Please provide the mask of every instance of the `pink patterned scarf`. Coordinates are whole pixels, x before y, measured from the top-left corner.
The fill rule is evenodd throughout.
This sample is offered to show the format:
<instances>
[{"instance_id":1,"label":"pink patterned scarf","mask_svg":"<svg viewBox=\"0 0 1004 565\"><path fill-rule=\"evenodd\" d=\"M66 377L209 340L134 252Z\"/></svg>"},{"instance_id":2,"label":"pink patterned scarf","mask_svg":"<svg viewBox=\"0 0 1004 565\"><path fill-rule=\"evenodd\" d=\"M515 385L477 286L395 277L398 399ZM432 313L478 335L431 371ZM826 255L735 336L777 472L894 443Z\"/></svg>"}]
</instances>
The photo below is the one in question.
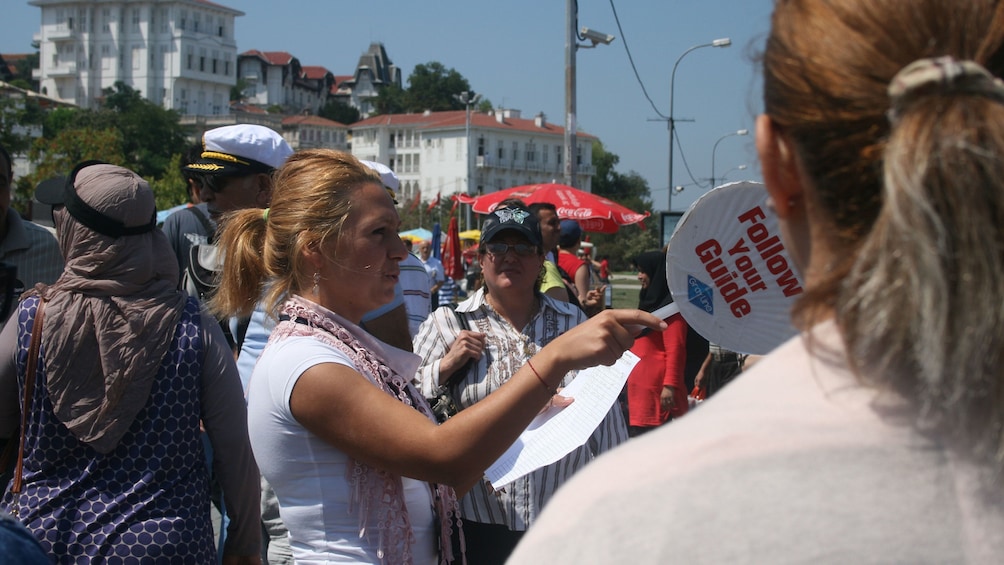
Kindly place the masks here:
<instances>
[{"instance_id":1,"label":"pink patterned scarf","mask_svg":"<svg viewBox=\"0 0 1004 565\"><path fill-rule=\"evenodd\" d=\"M434 417L425 398L400 371L415 373L406 369L408 364L402 356L412 354L392 349L354 325L327 309L300 296L293 296L282 308L282 319L272 332L269 341L284 339L291 336L310 336L345 353L361 374L381 390L420 412L434 422ZM382 525L379 534L378 555L383 563L413 564L411 548L415 540L405 503L401 477L355 460L349 468L348 479L353 488L352 505L359 504L360 536L367 535L366 526L371 511L378 511L377 522ZM437 518L440 522L439 532L440 561L444 564L454 561L451 541L454 519L459 524L457 497L451 487L430 483ZM462 529L460 535L462 552L464 547ZM392 366L402 367L396 371Z\"/></svg>"}]
</instances>

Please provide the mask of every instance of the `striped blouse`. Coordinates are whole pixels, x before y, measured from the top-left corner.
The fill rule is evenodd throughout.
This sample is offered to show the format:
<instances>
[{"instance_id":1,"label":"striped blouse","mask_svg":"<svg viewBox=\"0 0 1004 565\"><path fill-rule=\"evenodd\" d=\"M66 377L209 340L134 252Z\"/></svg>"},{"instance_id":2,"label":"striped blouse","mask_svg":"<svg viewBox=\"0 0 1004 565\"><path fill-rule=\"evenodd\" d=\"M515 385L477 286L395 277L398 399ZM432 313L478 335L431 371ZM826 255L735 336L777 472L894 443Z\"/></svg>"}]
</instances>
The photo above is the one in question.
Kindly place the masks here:
<instances>
[{"instance_id":1,"label":"striped blouse","mask_svg":"<svg viewBox=\"0 0 1004 565\"><path fill-rule=\"evenodd\" d=\"M467 319L470 329L487 334L486 349L481 358L459 382L456 397L462 409L482 399L504 383L541 348L571 328L586 320L585 314L575 306L541 295L541 308L520 333L489 306L482 287L474 295L457 306L456 311ZM558 487L599 454L627 440L627 430L621 413L615 404L587 442L556 462L535 471L506 486L502 492L493 492L486 480L474 486L461 501L462 519L482 523L505 525L512 531L526 531ZM460 330L457 318L450 308L438 308L422 326L414 341L414 351L423 358L415 383L428 398L438 385L440 361ZM569 384L575 372L566 375L562 386Z\"/></svg>"}]
</instances>

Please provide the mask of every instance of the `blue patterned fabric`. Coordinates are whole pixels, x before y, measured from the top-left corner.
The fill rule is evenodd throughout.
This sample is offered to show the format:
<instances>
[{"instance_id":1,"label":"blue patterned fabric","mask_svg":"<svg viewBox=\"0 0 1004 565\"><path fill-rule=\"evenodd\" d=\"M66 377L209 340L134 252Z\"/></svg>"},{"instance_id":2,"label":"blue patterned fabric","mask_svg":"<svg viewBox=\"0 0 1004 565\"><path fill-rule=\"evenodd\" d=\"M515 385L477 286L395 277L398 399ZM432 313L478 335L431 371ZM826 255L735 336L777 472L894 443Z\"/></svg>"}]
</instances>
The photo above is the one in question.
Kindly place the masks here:
<instances>
[{"instance_id":1,"label":"blue patterned fabric","mask_svg":"<svg viewBox=\"0 0 1004 565\"><path fill-rule=\"evenodd\" d=\"M46 389L44 363L38 365L25 445L24 488L19 500L20 519L58 563L213 563L216 558L211 520L208 481L200 435L200 379L203 350L198 302L189 298L167 355L160 367L147 402L117 447L109 454L101 454L76 439L55 416ZM26 299L18 309L19 341L17 360L22 398L27 356L38 298ZM5 493L2 506L9 511L12 506L12 494ZM44 360L45 343L40 346Z\"/></svg>"}]
</instances>

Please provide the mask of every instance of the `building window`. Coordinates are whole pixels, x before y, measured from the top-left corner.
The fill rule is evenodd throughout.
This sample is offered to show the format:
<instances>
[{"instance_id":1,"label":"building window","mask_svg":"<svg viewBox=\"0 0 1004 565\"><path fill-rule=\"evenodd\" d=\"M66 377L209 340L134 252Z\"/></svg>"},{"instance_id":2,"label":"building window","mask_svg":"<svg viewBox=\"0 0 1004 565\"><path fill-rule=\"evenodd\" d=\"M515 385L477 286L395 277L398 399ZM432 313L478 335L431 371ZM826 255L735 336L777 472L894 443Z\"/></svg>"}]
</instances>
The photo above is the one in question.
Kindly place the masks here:
<instances>
[{"instance_id":1,"label":"building window","mask_svg":"<svg viewBox=\"0 0 1004 565\"><path fill-rule=\"evenodd\" d=\"M187 60L187 66L186 64L188 70L193 70L194 54L192 47L188 47L186 56Z\"/></svg>"},{"instance_id":2,"label":"building window","mask_svg":"<svg viewBox=\"0 0 1004 565\"><path fill-rule=\"evenodd\" d=\"M555 151L556 163L559 165L563 164L562 163L563 154L562 147L559 145L555 145Z\"/></svg>"},{"instance_id":3,"label":"building window","mask_svg":"<svg viewBox=\"0 0 1004 565\"><path fill-rule=\"evenodd\" d=\"M78 12L79 30L84 33L89 32L88 25L87 8L79 8Z\"/></svg>"},{"instance_id":4,"label":"building window","mask_svg":"<svg viewBox=\"0 0 1004 565\"><path fill-rule=\"evenodd\" d=\"M187 31L187 24L188 14L187 10L180 10L179 22L179 26L182 31Z\"/></svg>"},{"instance_id":5,"label":"building window","mask_svg":"<svg viewBox=\"0 0 1004 565\"><path fill-rule=\"evenodd\" d=\"M546 165L548 163L549 159L548 154L549 156L548 148L549 146L545 144L546 145L542 145L542 163Z\"/></svg>"},{"instance_id":6,"label":"building window","mask_svg":"<svg viewBox=\"0 0 1004 565\"><path fill-rule=\"evenodd\" d=\"M505 158L504 149L504 143L501 139L497 143L497 156L499 160L503 160Z\"/></svg>"},{"instance_id":7,"label":"building window","mask_svg":"<svg viewBox=\"0 0 1004 565\"><path fill-rule=\"evenodd\" d=\"M139 46L133 46L131 50L132 66L133 71L141 69L140 68L141 55Z\"/></svg>"},{"instance_id":8,"label":"building window","mask_svg":"<svg viewBox=\"0 0 1004 565\"><path fill-rule=\"evenodd\" d=\"M201 13L197 11L193 11L193 31L198 33L200 29L201 17Z\"/></svg>"},{"instance_id":9,"label":"building window","mask_svg":"<svg viewBox=\"0 0 1004 565\"><path fill-rule=\"evenodd\" d=\"M200 49L199 67L199 71L205 72L206 68L206 49Z\"/></svg>"},{"instance_id":10,"label":"building window","mask_svg":"<svg viewBox=\"0 0 1004 565\"><path fill-rule=\"evenodd\" d=\"M132 31L136 32L140 32L140 8L133 8L131 11L131 15Z\"/></svg>"},{"instance_id":11,"label":"building window","mask_svg":"<svg viewBox=\"0 0 1004 565\"><path fill-rule=\"evenodd\" d=\"M535 145L532 141L525 144L525 158L527 163L532 163L536 162L536 150Z\"/></svg>"},{"instance_id":12,"label":"building window","mask_svg":"<svg viewBox=\"0 0 1004 565\"><path fill-rule=\"evenodd\" d=\"M110 33L111 14L111 10L108 8L104 8L102 11L102 33Z\"/></svg>"},{"instance_id":13,"label":"building window","mask_svg":"<svg viewBox=\"0 0 1004 565\"><path fill-rule=\"evenodd\" d=\"M512 159L514 163L519 160L518 159L518 142L514 141L512 143Z\"/></svg>"},{"instance_id":14,"label":"building window","mask_svg":"<svg viewBox=\"0 0 1004 565\"><path fill-rule=\"evenodd\" d=\"M224 75L226 76L230 76L230 61L228 60L224 62Z\"/></svg>"},{"instance_id":15,"label":"building window","mask_svg":"<svg viewBox=\"0 0 1004 565\"><path fill-rule=\"evenodd\" d=\"M217 33L218 37L224 37L224 26L223 19L220 15L216 18L217 28Z\"/></svg>"}]
</instances>

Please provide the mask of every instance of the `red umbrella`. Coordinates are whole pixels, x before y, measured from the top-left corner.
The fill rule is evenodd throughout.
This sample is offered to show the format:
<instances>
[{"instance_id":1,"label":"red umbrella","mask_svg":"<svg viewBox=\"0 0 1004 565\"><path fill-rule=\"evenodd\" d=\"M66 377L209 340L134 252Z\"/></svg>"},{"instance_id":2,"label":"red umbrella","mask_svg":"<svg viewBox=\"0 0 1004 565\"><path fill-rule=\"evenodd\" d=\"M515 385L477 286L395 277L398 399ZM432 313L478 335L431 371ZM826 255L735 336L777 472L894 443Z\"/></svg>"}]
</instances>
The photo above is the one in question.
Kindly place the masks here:
<instances>
[{"instance_id":1,"label":"red umbrella","mask_svg":"<svg viewBox=\"0 0 1004 565\"><path fill-rule=\"evenodd\" d=\"M458 225L456 217L452 216L449 223L445 238L441 261L444 267L445 275L455 280L458 280L464 277L464 269L462 261L462 250L460 242Z\"/></svg>"},{"instance_id":2,"label":"red umbrella","mask_svg":"<svg viewBox=\"0 0 1004 565\"><path fill-rule=\"evenodd\" d=\"M548 201L556 206L559 218L577 220L584 230L605 233L616 233L620 226L639 223L649 216L650 212L638 213L606 198L565 185L549 183L519 186L475 197L464 195L457 195L460 202L472 205L473 211L483 214L489 213L503 200L510 198L518 198L529 204Z\"/></svg>"}]
</instances>

